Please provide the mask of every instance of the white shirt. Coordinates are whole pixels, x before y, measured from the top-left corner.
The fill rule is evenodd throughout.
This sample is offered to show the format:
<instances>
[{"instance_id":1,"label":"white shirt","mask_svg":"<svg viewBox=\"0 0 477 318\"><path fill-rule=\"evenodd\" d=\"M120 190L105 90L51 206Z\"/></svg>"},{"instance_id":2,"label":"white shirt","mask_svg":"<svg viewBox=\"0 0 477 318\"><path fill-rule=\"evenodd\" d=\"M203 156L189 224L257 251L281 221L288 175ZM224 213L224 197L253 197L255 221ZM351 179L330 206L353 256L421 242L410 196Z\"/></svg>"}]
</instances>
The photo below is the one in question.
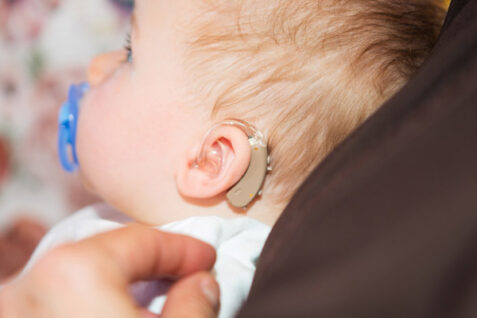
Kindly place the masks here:
<instances>
[{"instance_id":1,"label":"white shirt","mask_svg":"<svg viewBox=\"0 0 477 318\"><path fill-rule=\"evenodd\" d=\"M217 259L213 272L221 290L221 304L219 318L234 317L247 296L249 292L255 270L255 266L265 241L270 231L270 227L256 220L246 217L227 219L216 216L198 216L160 226L155 228L165 231L189 235L214 246L217 252ZM126 224L135 221L104 204L87 207L72 215L52 228L42 240L33 254L23 272L27 272L42 254L59 245L80 240L99 233L119 228ZM152 312L159 314L165 301L168 284L163 281L154 281L152 282L139 282L131 286L131 290L138 304L148 308Z\"/></svg>"}]
</instances>

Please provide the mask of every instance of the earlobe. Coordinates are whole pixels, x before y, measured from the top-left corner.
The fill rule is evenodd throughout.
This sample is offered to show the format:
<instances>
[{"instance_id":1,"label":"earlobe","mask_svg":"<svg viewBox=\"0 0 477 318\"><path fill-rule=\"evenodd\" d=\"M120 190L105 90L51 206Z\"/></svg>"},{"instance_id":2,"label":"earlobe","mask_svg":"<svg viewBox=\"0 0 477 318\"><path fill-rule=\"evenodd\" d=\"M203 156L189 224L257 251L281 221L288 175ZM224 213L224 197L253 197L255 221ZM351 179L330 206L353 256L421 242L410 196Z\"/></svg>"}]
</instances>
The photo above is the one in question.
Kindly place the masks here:
<instances>
[{"instance_id":1,"label":"earlobe","mask_svg":"<svg viewBox=\"0 0 477 318\"><path fill-rule=\"evenodd\" d=\"M196 146L192 148L179 165L176 174L176 181L179 192L186 197L195 198L212 198L225 192L237 183L247 170L251 159L251 150L247 134L240 128L228 125L221 125L216 127L206 135L205 140L198 140Z\"/></svg>"}]
</instances>

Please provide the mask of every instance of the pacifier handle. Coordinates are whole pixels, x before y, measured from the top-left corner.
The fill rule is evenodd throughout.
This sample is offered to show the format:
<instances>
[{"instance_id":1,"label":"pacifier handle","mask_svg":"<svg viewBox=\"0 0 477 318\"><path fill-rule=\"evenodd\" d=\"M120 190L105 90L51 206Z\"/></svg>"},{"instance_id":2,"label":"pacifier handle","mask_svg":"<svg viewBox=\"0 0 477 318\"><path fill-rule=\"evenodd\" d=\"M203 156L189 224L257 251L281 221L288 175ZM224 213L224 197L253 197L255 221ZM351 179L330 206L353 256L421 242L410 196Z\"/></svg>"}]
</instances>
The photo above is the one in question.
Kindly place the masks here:
<instances>
[{"instance_id":1,"label":"pacifier handle","mask_svg":"<svg viewBox=\"0 0 477 318\"><path fill-rule=\"evenodd\" d=\"M76 134L79 112L79 103L83 96L90 88L89 83L79 83L81 84L69 86L68 100L64 103L60 109L58 119L58 151L60 162L65 171L72 173L77 170L79 166L79 164L76 152Z\"/></svg>"}]
</instances>

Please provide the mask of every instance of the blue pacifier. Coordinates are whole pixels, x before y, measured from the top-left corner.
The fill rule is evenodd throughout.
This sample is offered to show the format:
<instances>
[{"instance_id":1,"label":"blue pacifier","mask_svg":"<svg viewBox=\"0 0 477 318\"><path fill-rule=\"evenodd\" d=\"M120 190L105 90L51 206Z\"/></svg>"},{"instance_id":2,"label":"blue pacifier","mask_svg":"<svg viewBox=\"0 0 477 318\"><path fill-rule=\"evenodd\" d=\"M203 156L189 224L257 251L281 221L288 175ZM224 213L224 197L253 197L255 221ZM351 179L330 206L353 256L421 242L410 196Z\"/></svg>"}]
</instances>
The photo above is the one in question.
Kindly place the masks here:
<instances>
[{"instance_id":1,"label":"blue pacifier","mask_svg":"<svg viewBox=\"0 0 477 318\"><path fill-rule=\"evenodd\" d=\"M90 88L89 83L80 83L79 85L70 85L67 101L62 106L59 112L58 121L59 125L58 138L58 146L59 158L63 168L68 172L75 172L79 166L76 151L76 136L79 111L79 105L80 101L84 95Z\"/></svg>"}]
</instances>

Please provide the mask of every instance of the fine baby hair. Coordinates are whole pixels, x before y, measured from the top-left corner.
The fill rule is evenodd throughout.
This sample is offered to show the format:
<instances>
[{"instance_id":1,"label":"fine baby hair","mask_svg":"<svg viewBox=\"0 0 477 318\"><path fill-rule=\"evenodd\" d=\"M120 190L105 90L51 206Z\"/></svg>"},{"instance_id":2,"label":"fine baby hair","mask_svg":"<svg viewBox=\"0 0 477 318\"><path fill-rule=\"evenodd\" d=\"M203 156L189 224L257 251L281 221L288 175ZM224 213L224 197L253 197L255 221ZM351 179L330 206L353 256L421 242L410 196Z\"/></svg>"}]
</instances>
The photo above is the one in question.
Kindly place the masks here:
<instances>
[{"instance_id":1,"label":"fine baby hair","mask_svg":"<svg viewBox=\"0 0 477 318\"><path fill-rule=\"evenodd\" d=\"M192 19L193 27L180 26L187 39L186 54L184 62L188 77L193 78L190 89L201 104L196 106L211 105L212 119L216 122L228 118L239 118L258 125L267 136L269 151L274 163L274 173L267 178L263 197L278 203L287 203L298 187L314 167L347 136L408 81L429 55L438 35L444 16L443 3L439 0L418 0L400 1L378 0L273 0L261 1L239 0L198 1L204 5Z\"/></svg>"}]
</instances>

